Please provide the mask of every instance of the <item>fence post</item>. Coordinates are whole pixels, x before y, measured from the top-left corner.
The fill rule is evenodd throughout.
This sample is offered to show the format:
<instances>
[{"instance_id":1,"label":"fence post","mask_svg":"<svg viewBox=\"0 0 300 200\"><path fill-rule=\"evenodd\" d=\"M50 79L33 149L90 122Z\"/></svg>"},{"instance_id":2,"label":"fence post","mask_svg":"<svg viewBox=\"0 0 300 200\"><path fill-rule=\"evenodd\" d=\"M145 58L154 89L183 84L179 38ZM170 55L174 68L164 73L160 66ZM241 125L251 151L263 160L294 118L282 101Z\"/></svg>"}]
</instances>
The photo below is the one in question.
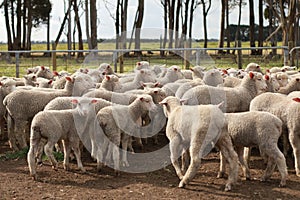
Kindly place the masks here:
<instances>
[{"instance_id":1,"label":"fence post","mask_svg":"<svg viewBox=\"0 0 300 200\"><path fill-rule=\"evenodd\" d=\"M16 62L16 77L19 78L19 74L20 70L19 71L20 63L19 59L20 57L20 53L18 52L17 51L15 56Z\"/></svg>"},{"instance_id":2,"label":"fence post","mask_svg":"<svg viewBox=\"0 0 300 200\"><path fill-rule=\"evenodd\" d=\"M118 53L119 52L115 51L113 53L113 58L114 72L118 73L116 72L118 72L117 69L118 57Z\"/></svg>"},{"instance_id":3,"label":"fence post","mask_svg":"<svg viewBox=\"0 0 300 200\"><path fill-rule=\"evenodd\" d=\"M242 41L238 40L238 49L239 47L238 52L238 60L237 58L238 64L238 68L241 69L242 69L242 53L241 46L241 42Z\"/></svg>"},{"instance_id":4,"label":"fence post","mask_svg":"<svg viewBox=\"0 0 300 200\"><path fill-rule=\"evenodd\" d=\"M190 61L189 60L190 56L190 52L192 51L188 50L185 50L184 53L184 63L185 69L189 69L190 65ZM186 41L185 42L184 47L186 48L190 48L190 40Z\"/></svg>"},{"instance_id":5,"label":"fence post","mask_svg":"<svg viewBox=\"0 0 300 200\"><path fill-rule=\"evenodd\" d=\"M284 48L284 66L287 66L289 61L289 52L288 48Z\"/></svg>"},{"instance_id":6,"label":"fence post","mask_svg":"<svg viewBox=\"0 0 300 200\"><path fill-rule=\"evenodd\" d=\"M200 65L200 51L198 48L196 51L196 65Z\"/></svg>"},{"instance_id":7,"label":"fence post","mask_svg":"<svg viewBox=\"0 0 300 200\"><path fill-rule=\"evenodd\" d=\"M57 67L56 58L56 45L53 41L52 46L52 51L53 49L52 54L52 67L53 69L51 70L56 71Z\"/></svg>"}]
</instances>

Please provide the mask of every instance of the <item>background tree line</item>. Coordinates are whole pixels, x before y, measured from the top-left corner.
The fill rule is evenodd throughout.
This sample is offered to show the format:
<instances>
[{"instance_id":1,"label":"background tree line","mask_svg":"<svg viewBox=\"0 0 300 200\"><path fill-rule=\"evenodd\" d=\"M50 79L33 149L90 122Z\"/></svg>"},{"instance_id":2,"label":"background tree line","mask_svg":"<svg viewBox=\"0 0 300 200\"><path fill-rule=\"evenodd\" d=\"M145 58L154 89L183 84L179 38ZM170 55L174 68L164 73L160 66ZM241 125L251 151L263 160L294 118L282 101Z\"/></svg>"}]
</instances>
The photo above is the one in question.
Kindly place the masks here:
<instances>
[{"instance_id":1,"label":"background tree line","mask_svg":"<svg viewBox=\"0 0 300 200\"><path fill-rule=\"evenodd\" d=\"M290 49L298 44L300 3L296 0L262 0L258 1L258 15L254 15L254 0L213 0L220 3L221 14L220 19L219 47L230 47L231 42L242 40L249 40L251 48L257 46L262 47L266 42L270 42L273 46L277 45L277 41L282 41L284 46L289 46ZM2 0L0 3L0 8L3 12L5 18L7 38L8 50L31 50L31 38L32 28L45 24L47 28L47 48L50 49L50 36L52 4L51 0ZM207 47L208 38L207 27L207 20L212 4L212 0L160 0L161 8L163 12L164 30L162 46L164 48L184 47L191 44L195 11L201 12L203 21L204 47ZM83 49L83 31L85 31L88 43L89 49L93 49L97 48L98 39L97 30L100 19L97 16L97 0L64 0L65 14L61 24L60 30L54 43L54 47L57 45L62 34L67 34L68 49L76 48L75 43L75 38L77 38L79 51ZM130 48L133 42L135 50L140 48L140 41L141 29L143 24L145 5L145 0L135 0L137 5L133 28L128 27L128 0L102 0L98 3L105 5L109 11L111 16L115 23L116 43L116 48ZM243 14L241 10L244 5L248 5L249 11L249 25L241 25L241 18ZM239 9L239 15L235 25L229 24L230 14L233 9ZM253 50L251 54L262 54L262 50ZM81 18L85 19L85 27L81 26ZM264 19L268 19L268 24L264 26ZM132 31L132 36L127 35L128 30ZM258 17L258 25L255 24L255 17ZM129 36L131 39L129 43L126 41Z\"/></svg>"}]
</instances>

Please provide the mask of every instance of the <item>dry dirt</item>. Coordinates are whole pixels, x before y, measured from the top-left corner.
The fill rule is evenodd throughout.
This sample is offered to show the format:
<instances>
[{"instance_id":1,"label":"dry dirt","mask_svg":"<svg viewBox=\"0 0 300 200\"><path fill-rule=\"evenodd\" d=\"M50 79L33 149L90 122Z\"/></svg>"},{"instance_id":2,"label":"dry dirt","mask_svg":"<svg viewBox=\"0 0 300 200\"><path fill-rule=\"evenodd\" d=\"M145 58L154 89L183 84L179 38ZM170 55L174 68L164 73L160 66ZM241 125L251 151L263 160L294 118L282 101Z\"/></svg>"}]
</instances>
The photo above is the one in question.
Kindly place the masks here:
<instances>
[{"instance_id":1,"label":"dry dirt","mask_svg":"<svg viewBox=\"0 0 300 200\"><path fill-rule=\"evenodd\" d=\"M0 200L5 199L77 199L83 200L88 199L278 199L300 199L300 178L295 175L292 158L287 159L289 175L286 188L279 188L280 176L276 169L270 181L260 183L259 179L265 167L262 160L257 154L253 156L250 164L253 180L249 181L244 180L240 171L240 179L238 185L235 185L232 191L228 192L223 192L226 179L217 179L219 158L218 153L214 152L208 155L203 161L202 165L193 181L184 190L177 187L179 181L172 166L168 166L164 169L149 173L139 174L135 174L121 173L121 176L115 177L112 169L106 168L100 173L96 172L95 163L90 158L87 152L83 154L83 161L88 173L82 173L76 169L76 163L74 160L71 165L71 171L63 171L61 162L58 172L53 170L47 161L36 170L40 178L39 182L33 181L29 174L26 158L0 160ZM6 142L0 141L0 155L4 155L9 149Z\"/></svg>"}]
</instances>

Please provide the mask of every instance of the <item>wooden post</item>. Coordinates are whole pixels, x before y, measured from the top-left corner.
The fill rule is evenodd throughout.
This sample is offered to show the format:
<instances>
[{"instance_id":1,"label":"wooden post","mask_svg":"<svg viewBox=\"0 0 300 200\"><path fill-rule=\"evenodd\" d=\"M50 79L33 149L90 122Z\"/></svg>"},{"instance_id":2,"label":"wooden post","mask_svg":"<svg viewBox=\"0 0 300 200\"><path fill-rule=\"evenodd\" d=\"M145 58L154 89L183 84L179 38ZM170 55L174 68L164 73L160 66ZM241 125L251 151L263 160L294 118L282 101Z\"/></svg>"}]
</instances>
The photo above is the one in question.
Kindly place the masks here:
<instances>
[{"instance_id":1,"label":"wooden post","mask_svg":"<svg viewBox=\"0 0 300 200\"><path fill-rule=\"evenodd\" d=\"M57 67L56 58L56 51L55 53L56 48L56 44L54 41L52 44L52 51L53 49L52 56L52 70L55 71L56 71Z\"/></svg>"},{"instance_id":2,"label":"wooden post","mask_svg":"<svg viewBox=\"0 0 300 200\"><path fill-rule=\"evenodd\" d=\"M184 53L184 63L185 69L189 69L190 67L190 60L189 62L191 51L189 50L185 50ZM188 48L190 48L190 41L188 40L187 42L186 40L184 45L185 49Z\"/></svg>"}]
</instances>

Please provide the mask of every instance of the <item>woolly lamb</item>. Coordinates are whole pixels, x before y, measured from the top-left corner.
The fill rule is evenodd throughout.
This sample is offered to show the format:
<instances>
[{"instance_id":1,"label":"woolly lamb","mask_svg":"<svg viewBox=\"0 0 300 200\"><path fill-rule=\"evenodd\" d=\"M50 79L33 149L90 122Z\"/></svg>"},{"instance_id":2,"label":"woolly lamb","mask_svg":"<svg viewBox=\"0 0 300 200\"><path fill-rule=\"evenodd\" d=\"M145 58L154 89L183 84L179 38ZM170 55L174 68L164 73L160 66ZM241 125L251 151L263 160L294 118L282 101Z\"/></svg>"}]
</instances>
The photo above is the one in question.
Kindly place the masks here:
<instances>
[{"instance_id":1,"label":"woolly lamb","mask_svg":"<svg viewBox=\"0 0 300 200\"><path fill-rule=\"evenodd\" d=\"M120 89L121 85L120 87L119 78L117 76L113 75L105 75L101 83L100 89L101 88L105 89L109 91L114 91Z\"/></svg>"},{"instance_id":2,"label":"woolly lamb","mask_svg":"<svg viewBox=\"0 0 300 200\"><path fill-rule=\"evenodd\" d=\"M179 67L174 65L168 68L166 73L164 77L160 78L159 77L156 81L160 83L161 85L165 85L165 84L177 81L178 79L182 79L183 77L183 76Z\"/></svg>"},{"instance_id":3,"label":"woolly lamb","mask_svg":"<svg viewBox=\"0 0 300 200\"><path fill-rule=\"evenodd\" d=\"M191 81L181 84L176 91L175 96L180 99L181 99L185 92L192 88L200 85L204 85L205 84L202 79L198 78L196 79L194 79ZM167 96L172 96L170 95L169 95Z\"/></svg>"},{"instance_id":4,"label":"woolly lamb","mask_svg":"<svg viewBox=\"0 0 300 200\"><path fill-rule=\"evenodd\" d=\"M223 78L219 70L217 69L211 69L207 71L206 71L203 77L203 81L206 85L215 86L215 87L218 86L218 85L223 83Z\"/></svg>"},{"instance_id":5,"label":"woolly lamb","mask_svg":"<svg viewBox=\"0 0 300 200\"><path fill-rule=\"evenodd\" d=\"M191 70L193 74L192 75L193 79L201 78L202 79L204 75L205 67L200 66L196 66L189 69Z\"/></svg>"},{"instance_id":6,"label":"woolly lamb","mask_svg":"<svg viewBox=\"0 0 300 200\"><path fill-rule=\"evenodd\" d=\"M47 155L54 169L58 169L58 164L54 156L52 151L54 146L59 140L63 140L64 150L64 161L63 165L65 170L69 170L69 157L71 149L73 149L77 161L78 167L81 171L85 172L84 168L81 161L81 154L79 145L80 141L78 136L74 118L79 118L83 119L88 113L92 111L93 106L90 104L94 104L96 100L85 99L83 98L79 100L74 98L72 102L77 105L76 109L64 110L52 110L42 111L35 115L33 119L31 127L30 140L30 147L27 158L29 167L30 175L37 181L36 166L36 156L38 153L39 146L42 139L46 140L46 144L44 147L45 154Z\"/></svg>"},{"instance_id":7,"label":"woolly lamb","mask_svg":"<svg viewBox=\"0 0 300 200\"><path fill-rule=\"evenodd\" d=\"M286 86L282 87L278 90L278 93L285 94L287 95L288 94L291 92L300 90L300 78L292 78Z\"/></svg>"},{"instance_id":8,"label":"woolly lamb","mask_svg":"<svg viewBox=\"0 0 300 200\"><path fill-rule=\"evenodd\" d=\"M141 62L137 62L136 65L135 69L137 70L146 69L151 69L150 66L149 62L147 61L139 61Z\"/></svg>"},{"instance_id":9,"label":"woolly lamb","mask_svg":"<svg viewBox=\"0 0 300 200\"><path fill-rule=\"evenodd\" d=\"M257 95L268 88L263 77L260 73L251 72L245 77L244 77L240 86L233 88L222 87L202 86L197 86L189 90L183 95L182 99L186 100L185 104L189 105L210 104L218 104L224 101L224 103L221 107L224 112L237 112L248 111L251 100Z\"/></svg>"},{"instance_id":10,"label":"woolly lamb","mask_svg":"<svg viewBox=\"0 0 300 200\"><path fill-rule=\"evenodd\" d=\"M191 181L195 175L201 163L201 159L208 154L215 144L220 150L229 163L230 165L230 173L225 187L225 191L231 190L233 184L237 181L238 175L238 158L233 148L229 135L221 132L225 122L224 115L218 106L212 105L186 106L181 106L179 100L175 97L168 97L159 104L162 104L165 114L168 119L166 130L166 134L170 142L171 161L175 169L178 176L181 180L178 187L183 187ZM178 159L181 153L186 150L189 151L191 159L189 166L185 174L179 167Z\"/></svg>"},{"instance_id":11,"label":"woolly lamb","mask_svg":"<svg viewBox=\"0 0 300 200\"><path fill-rule=\"evenodd\" d=\"M278 81L280 85L280 87L284 87L288 84L289 80L289 75L288 77L287 73L283 72L277 72L279 73L275 73L275 77Z\"/></svg>"},{"instance_id":12,"label":"woolly lamb","mask_svg":"<svg viewBox=\"0 0 300 200\"><path fill-rule=\"evenodd\" d=\"M25 86L29 86L36 87L37 76L35 74L31 73L32 74L25 75L23 76L24 80L24 84Z\"/></svg>"},{"instance_id":13,"label":"woolly lamb","mask_svg":"<svg viewBox=\"0 0 300 200\"><path fill-rule=\"evenodd\" d=\"M279 118L272 114L265 112L251 111L253 112L231 113L226 113L225 116L227 123L228 128L223 130L229 133L236 151L238 155L241 166L242 166L245 177L250 180L251 179L250 172L249 168L247 164L243 159L244 147L251 147L258 146L261 154L261 155L265 157L268 162L267 167L263 176L261 180L264 181L270 178L277 164L281 177L280 187L285 186L288 173L285 158L281 151L279 149L277 145L279 137L281 136L282 122ZM222 177L225 171L225 162L221 157L220 170L219 177Z\"/></svg>"},{"instance_id":14,"label":"woolly lamb","mask_svg":"<svg viewBox=\"0 0 300 200\"><path fill-rule=\"evenodd\" d=\"M44 66L40 66L37 71L36 74L37 77L40 77L48 79L52 79L54 75L50 70L49 68Z\"/></svg>"},{"instance_id":15,"label":"woolly lamb","mask_svg":"<svg viewBox=\"0 0 300 200\"><path fill-rule=\"evenodd\" d=\"M135 76L133 80L133 81L128 82L126 83L122 83L119 89L115 90L117 92L124 92L135 89L141 88L141 82L155 82L154 76L151 70L146 69L136 70Z\"/></svg>"},{"instance_id":16,"label":"woolly lamb","mask_svg":"<svg viewBox=\"0 0 300 200\"><path fill-rule=\"evenodd\" d=\"M263 73L261 70L260 65L259 65L256 63L249 63L245 69L245 72L250 72L250 71L254 72L258 72Z\"/></svg>"},{"instance_id":17,"label":"woolly lamb","mask_svg":"<svg viewBox=\"0 0 300 200\"><path fill-rule=\"evenodd\" d=\"M283 151L284 155L287 155L288 149L288 139L292 147L295 161L295 165L296 175L300 177L300 138L299 127L300 125L298 117L300 112L299 98L291 99L285 95L274 93L266 93L260 95L253 99L250 105L250 110L253 111L253 110L270 112L280 118L283 123L282 131L283 141Z\"/></svg>"},{"instance_id":18,"label":"woolly lamb","mask_svg":"<svg viewBox=\"0 0 300 200\"><path fill-rule=\"evenodd\" d=\"M140 121L143 114L147 112L156 108L150 95L141 95L133 102L127 106L123 105L119 105L109 106L102 109L97 113L97 118L102 129L107 138L105 138L104 143L102 149L107 150L107 154L106 159L102 153L103 152L97 153L97 169L100 170L102 166L100 162L103 163L102 158L105 159L105 164L110 161L112 155L114 165L114 169L118 174L119 168L119 147L121 143L122 143L122 162L124 166L129 166L127 159L127 147L130 136L137 136L138 133L128 132L128 127L132 130L138 130L141 125ZM121 138L121 132L125 133ZM122 142L121 141L122 137Z\"/></svg>"},{"instance_id":19,"label":"woolly lamb","mask_svg":"<svg viewBox=\"0 0 300 200\"><path fill-rule=\"evenodd\" d=\"M73 95L78 96L94 86L94 83L86 82L85 77L78 76L73 78L69 77L66 77L67 81L65 89L59 90L55 90L52 92L48 92L36 90L17 90L13 92L6 96L3 102L8 112L8 117L11 124L9 124L8 129L12 138L9 138L12 144L12 148L15 150L19 149L15 140L17 137L20 148L27 147L26 136L23 132L26 125L39 111L42 111L49 101L59 96L71 96Z\"/></svg>"},{"instance_id":20,"label":"woolly lamb","mask_svg":"<svg viewBox=\"0 0 300 200\"><path fill-rule=\"evenodd\" d=\"M3 104L3 99L9 94L15 90L16 86L16 82L14 80L10 79L5 79L0 82L0 117L0 126L1 130L0 134L0 138L4 139L5 138L4 134L5 120L6 109L4 105Z\"/></svg>"}]
</instances>

